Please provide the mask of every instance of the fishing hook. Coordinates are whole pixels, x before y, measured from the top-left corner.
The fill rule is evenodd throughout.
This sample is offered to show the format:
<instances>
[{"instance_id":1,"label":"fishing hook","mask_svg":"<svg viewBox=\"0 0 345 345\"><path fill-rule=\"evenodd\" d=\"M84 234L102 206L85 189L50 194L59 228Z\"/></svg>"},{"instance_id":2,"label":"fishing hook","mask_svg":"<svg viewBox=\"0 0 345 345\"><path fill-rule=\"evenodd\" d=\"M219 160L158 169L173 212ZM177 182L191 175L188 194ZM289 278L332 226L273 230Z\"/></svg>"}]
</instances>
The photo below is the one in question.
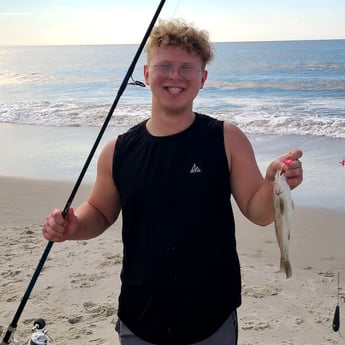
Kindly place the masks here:
<instances>
[{"instance_id":1,"label":"fishing hook","mask_svg":"<svg viewBox=\"0 0 345 345\"><path fill-rule=\"evenodd\" d=\"M65 218L72 203L80 186L86 172L89 166L97 148L120 99L128 84L128 82L132 75L136 65L152 30L157 20L165 2L165 0L161 0L151 21L142 41L139 46L137 51L120 86L117 94L105 120L95 141L88 156L77 180L62 212L63 217ZM52 241L49 240L39 262L21 301L0 345L5 345L9 344L13 335L16 330L19 319L23 311L32 291L46 260L53 245Z\"/></svg>"}]
</instances>

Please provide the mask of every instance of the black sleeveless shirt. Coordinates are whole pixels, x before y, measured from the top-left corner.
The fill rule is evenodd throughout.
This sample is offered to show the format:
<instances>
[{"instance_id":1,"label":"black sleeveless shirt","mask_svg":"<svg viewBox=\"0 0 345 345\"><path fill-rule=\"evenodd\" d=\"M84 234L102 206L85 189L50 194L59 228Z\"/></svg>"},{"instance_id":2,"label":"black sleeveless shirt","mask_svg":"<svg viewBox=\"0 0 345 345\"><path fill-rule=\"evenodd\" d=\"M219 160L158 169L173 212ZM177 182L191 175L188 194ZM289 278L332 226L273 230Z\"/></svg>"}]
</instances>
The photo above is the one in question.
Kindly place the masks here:
<instances>
[{"instance_id":1,"label":"black sleeveless shirt","mask_svg":"<svg viewBox=\"0 0 345 345\"><path fill-rule=\"evenodd\" d=\"M160 137L155 137L149 134L146 128L146 122L141 123L118 137L113 160L113 177L121 198L123 225L122 233L124 250L123 265L121 275L122 285L119 300L118 316L134 334L146 341L161 345L181 345L194 343L212 335L241 303L241 286L240 267L236 249L235 228L230 198L231 194L229 169L224 144L224 131L222 122L202 114L196 114L193 124L185 130L175 135Z\"/></svg>"}]
</instances>

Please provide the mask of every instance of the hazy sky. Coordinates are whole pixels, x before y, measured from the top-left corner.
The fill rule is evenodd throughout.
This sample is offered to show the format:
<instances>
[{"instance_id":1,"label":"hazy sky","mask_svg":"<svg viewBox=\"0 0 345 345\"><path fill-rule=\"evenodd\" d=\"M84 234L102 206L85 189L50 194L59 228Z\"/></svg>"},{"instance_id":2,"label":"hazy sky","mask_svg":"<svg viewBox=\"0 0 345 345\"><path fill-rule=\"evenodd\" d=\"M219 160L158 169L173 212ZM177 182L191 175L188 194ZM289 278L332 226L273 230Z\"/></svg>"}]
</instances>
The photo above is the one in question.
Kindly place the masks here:
<instances>
[{"instance_id":1,"label":"hazy sky","mask_svg":"<svg viewBox=\"0 0 345 345\"><path fill-rule=\"evenodd\" d=\"M0 45L36 45L59 44L100 44L137 43L141 41L146 30L160 1L155 0L6 0L0 0ZM212 41L284 40L299 39L320 39L345 38L345 0L187 0L166 0L160 18L183 18L201 28L209 31Z\"/></svg>"}]
</instances>

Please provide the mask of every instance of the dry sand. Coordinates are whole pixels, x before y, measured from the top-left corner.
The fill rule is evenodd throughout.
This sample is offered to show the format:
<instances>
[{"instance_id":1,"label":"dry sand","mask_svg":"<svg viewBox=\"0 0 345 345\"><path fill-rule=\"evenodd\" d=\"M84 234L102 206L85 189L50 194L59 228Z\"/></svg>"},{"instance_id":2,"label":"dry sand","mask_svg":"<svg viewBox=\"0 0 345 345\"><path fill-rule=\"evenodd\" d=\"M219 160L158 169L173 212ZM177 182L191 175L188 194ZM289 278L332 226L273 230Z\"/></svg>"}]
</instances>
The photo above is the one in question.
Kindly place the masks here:
<instances>
[{"instance_id":1,"label":"dry sand","mask_svg":"<svg viewBox=\"0 0 345 345\"><path fill-rule=\"evenodd\" d=\"M298 204L294 216L290 251L293 273L292 278L287 280L283 274L276 273L279 263L279 252L275 237L273 226L261 228L249 223L236 210L238 249L241 261L243 280L243 304L239 310L239 345L260 344L271 345L345 344L345 285L345 214L328 210L299 208ZM96 240L67 242L54 245L19 322L16 337L25 345L29 336L33 320L42 317L46 320L49 333L58 344L72 343L76 345L95 344L119 344L114 329L120 283L119 274L121 267L121 226L119 222ZM41 224L53 207L63 208L73 185L68 183L45 181L38 181L1 177L0 182L1 197L0 202L1 235L0 250L0 331L2 340L5 330L11 321L47 243L41 236ZM340 271L340 304L341 320L340 331L336 333L332 331L332 320L337 301L337 275ZM76 205L88 195L91 186L83 185L74 201Z\"/></svg>"}]
</instances>

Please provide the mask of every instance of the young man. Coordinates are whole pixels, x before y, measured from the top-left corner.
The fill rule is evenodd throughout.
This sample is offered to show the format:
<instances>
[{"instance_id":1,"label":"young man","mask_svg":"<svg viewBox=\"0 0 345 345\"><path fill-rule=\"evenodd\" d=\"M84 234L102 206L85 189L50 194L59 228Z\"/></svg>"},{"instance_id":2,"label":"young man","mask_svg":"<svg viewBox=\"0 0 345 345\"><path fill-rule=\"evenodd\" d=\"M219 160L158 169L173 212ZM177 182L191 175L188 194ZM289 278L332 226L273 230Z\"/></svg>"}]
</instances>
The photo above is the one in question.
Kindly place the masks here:
<instances>
[{"instance_id":1,"label":"young man","mask_svg":"<svg viewBox=\"0 0 345 345\"><path fill-rule=\"evenodd\" d=\"M255 224L266 225L273 221L273 183L276 170L283 171L292 190L302 182L301 150L293 150L275 160L268 166L265 178L260 174L252 148L246 136L236 126L193 112L193 101L207 79L206 65L212 59L213 53L208 34L180 21L162 21L152 31L147 47L147 63L144 67L145 80L152 90L152 112L150 118L107 144L99 157L96 180L89 199L76 210L71 209L64 220L60 210L54 210L43 225L43 234L46 239L58 242L66 240L89 239L99 235L115 222L122 210L124 247L117 329L122 345L163 344L233 345L237 343L237 324L236 309L241 305L241 286L240 267L236 250L235 229L230 197L234 197L242 213ZM288 159L292 162L288 166L283 163Z\"/></svg>"}]
</instances>

